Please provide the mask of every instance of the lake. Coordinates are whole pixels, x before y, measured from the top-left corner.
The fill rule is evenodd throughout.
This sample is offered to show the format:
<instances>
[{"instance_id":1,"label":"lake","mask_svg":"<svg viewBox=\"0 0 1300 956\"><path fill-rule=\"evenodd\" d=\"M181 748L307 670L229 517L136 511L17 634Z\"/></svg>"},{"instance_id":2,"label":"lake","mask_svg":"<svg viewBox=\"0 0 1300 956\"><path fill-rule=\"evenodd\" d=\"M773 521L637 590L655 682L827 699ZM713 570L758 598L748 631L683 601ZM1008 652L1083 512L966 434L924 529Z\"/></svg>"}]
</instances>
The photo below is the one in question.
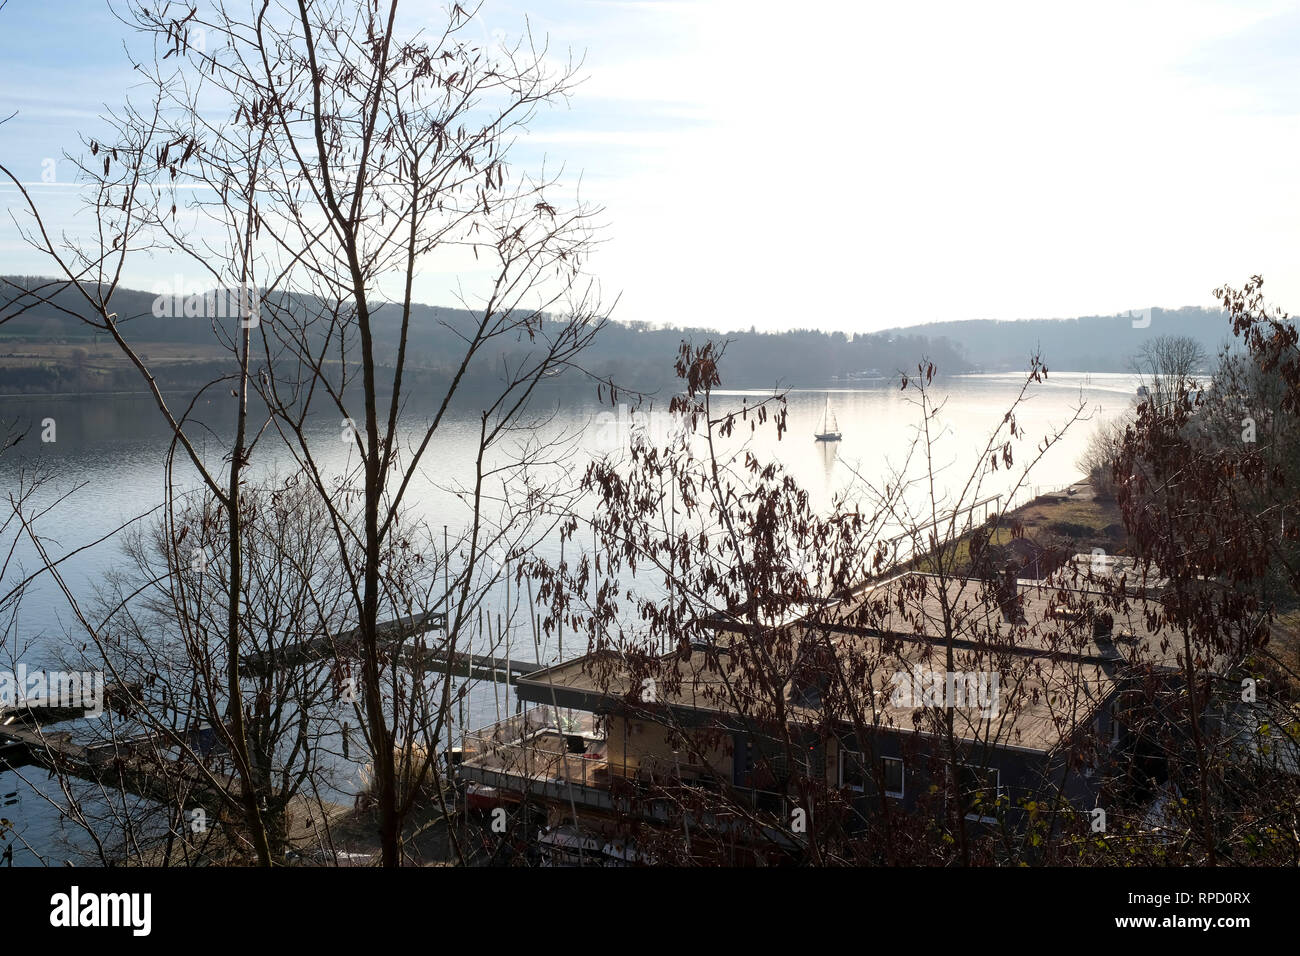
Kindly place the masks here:
<instances>
[{"instance_id":1,"label":"lake","mask_svg":"<svg viewBox=\"0 0 1300 956\"><path fill-rule=\"evenodd\" d=\"M123 525L158 508L165 491L164 463L171 435L146 395L0 397L0 417L33 422L33 432L0 463L0 489L13 493L23 472L42 467L52 478L40 493L43 504L69 496L41 519L38 528L56 558L110 535ZM911 391L900 391L897 380L875 386L793 390L788 393L788 431L779 442L770 426L742 439L759 459L776 459L807 490L815 508L823 512L859 478L884 483L898 467L921 419ZM1137 381L1128 374L1052 373L1046 382L1033 386L1016 419L1027 433L1012 471L992 474L980 494L1006 493L1043 437L1066 420L1080 400L1087 404L1094 419L1077 424L1031 473L1028 492L1058 488L1080 479L1077 462L1098 420L1114 417L1131 404ZM943 407L934 421L937 482L942 492L955 497L971 472L986 441L1019 390L1023 376L988 373L937 380L933 388ZM508 457L511 443L560 440L571 449L571 458L547 476L550 482L576 481L588 460L617 453L646 424L652 436L672 423L657 414L637 425L630 410L598 405L594 397L558 392L544 395L536 412L546 417L535 430L512 434L498 456ZM444 422L428 451L410 497L413 512L433 529L447 525L454 536L469 514L456 489L472 477L479 429L479 414L466 407ZM57 586L45 579L36 581L24 600L3 664L18 657L32 670L48 666L77 624ZM79 842L53 811L13 772L0 773L0 795L18 793L18 802L0 810L16 826L15 865L38 864L47 851L57 863ZM71 558L62 568L71 590L82 598L121 560L115 541L111 537ZM307 428L326 470L342 473L356 451L342 439L338 416L319 416ZM293 459L272 434L254 453L253 475L290 471ZM494 720L501 702L490 686L471 695L466 723L476 727ZM218 467L223 452L220 398L207 405L215 433L200 449ZM737 408L771 393L760 389L727 389L714 393L719 406ZM815 443L828 398L843 436L839 443ZM405 438L415 435L425 412L415 405L407 408ZM16 552L29 571L36 567L31 546L21 541ZM197 484L191 468L178 467L175 480L181 488ZM55 422L55 441L40 442L41 421ZM554 558L559 547L549 538L536 546L545 557ZM552 639L541 649L544 662L556 659L560 650ZM47 785L40 771L32 782L38 788ZM566 656L579 652L571 636Z\"/></svg>"}]
</instances>

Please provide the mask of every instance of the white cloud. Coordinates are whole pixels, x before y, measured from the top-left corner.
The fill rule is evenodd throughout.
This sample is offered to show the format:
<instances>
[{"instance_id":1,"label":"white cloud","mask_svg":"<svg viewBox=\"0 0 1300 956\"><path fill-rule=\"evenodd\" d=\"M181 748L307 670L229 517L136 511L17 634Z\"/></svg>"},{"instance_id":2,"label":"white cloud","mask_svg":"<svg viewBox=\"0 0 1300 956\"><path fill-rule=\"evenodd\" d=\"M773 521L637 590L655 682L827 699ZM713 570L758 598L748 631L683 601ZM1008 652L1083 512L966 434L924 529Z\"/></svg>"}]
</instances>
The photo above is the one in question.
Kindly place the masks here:
<instances>
[{"instance_id":1,"label":"white cloud","mask_svg":"<svg viewBox=\"0 0 1300 956\"><path fill-rule=\"evenodd\" d=\"M687 2L489 2L473 29L480 40L517 34L526 16L537 39L550 38L551 57L585 53L588 78L570 103L544 115L518 147L517 161L564 162L569 181L581 171L585 196L607 207L608 241L593 262L607 291L623 293L618 317L734 327L806 325L860 330L934 319L1070 315L1207 302L1212 287L1263 272L1277 301L1300 308L1300 278L1293 278L1300 202L1291 159L1300 147L1300 90L1294 87L1300 8L1296 3L1141 0L1070 7L1039 2L894 4ZM125 93L74 72L56 90L47 67L39 96L69 118ZM448 302L456 262L431 263L416 292L433 303ZM27 156L24 177L38 173L45 147L17 141L18 123L0 129L4 155ZM432 7L410 7L433 24Z\"/></svg>"},{"instance_id":2,"label":"white cloud","mask_svg":"<svg viewBox=\"0 0 1300 956\"><path fill-rule=\"evenodd\" d=\"M1182 66L1207 46L1260 27L1284 8L1277 4L1103 4L1075 10L1034 3L775 7L721 2L656 12L664 20L677 19L676 42L619 62L618 51L594 54L589 95L683 104L712 121L651 144L652 154L623 160L636 170L607 195L614 237L599 261L608 282L624 290L623 317L735 326L821 325L857 329L942 318L1055 315L1207 302L1212 286L1267 269L1280 279L1272 289L1300 303L1300 284L1286 288L1299 206L1286 161L1300 143L1292 109L1259 113L1251 87L1215 87ZM1264 148L1235 151L1225 145L1231 135Z\"/></svg>"}]
</instances>

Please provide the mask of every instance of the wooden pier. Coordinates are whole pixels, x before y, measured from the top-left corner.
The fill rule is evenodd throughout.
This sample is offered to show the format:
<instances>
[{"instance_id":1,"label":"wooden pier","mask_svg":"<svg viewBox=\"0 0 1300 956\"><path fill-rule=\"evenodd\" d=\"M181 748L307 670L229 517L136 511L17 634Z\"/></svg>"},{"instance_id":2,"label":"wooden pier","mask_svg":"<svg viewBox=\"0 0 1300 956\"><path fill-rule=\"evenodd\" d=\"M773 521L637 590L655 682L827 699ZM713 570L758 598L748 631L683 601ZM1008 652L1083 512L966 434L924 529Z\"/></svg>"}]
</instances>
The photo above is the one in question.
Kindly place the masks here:
<instances>
[{"instance_id":1,"label":"wooden pier","mask_svg":"<svg viewBox=\"0 0 1300 956\"><path fill-rule=\"evenodd\" d=\"M30 699L11 706L0 706L0 729L17 721L29 725L60 722L83 717L86 711L85 706L70 706L45 699ZM104 709L125 714L130 708L130 700L138 696L141 687L137 682L123 685L107 684L102 687Z\"/></svg>"},{"instance_id":2,"label":"wooden pier","mask_svg":"<svg viewBox=\"0 0 1300 956\"><path fill-rule=\"evenodd\" d=\"M42 731L40 725L81 718L86 710L31 700L0 712L0 770L35 766L189 811L201 808L215 821L243 812L237 777L222 771L207 772L196 764L175 760L160 752L172 744L194 742L167 732L138 734L132 737L88 744L75 743L67 731ZM286 838L290 846L311 848L322 845L323 832L348 816L350 808L299 794L288 802ZM140 687L109 685L104 688L104 708L128 714Z\"/></svg>"},{"instance_id":3,"label":"wooden pier","mask_svg":"<svg viewBox=\"0 0 1300 956\"><path fill-rule=\"evenodd\" d=\"M0 710L0 770L34 766L185 810L201 808L215 819L242 812L238 777L168 754L172 748L186 746L198 749L192 735L165 731L86 743L76 742L68 731L41 729L46 726L85 718L87 707L68 707L63 701L32 699ZM388 621L379 626L380 645L394 661L428 671L436 669L453 676L509 684L538 669L538 663L464 652L449 653L439 640L425 640L425 634L447 631L447 616L439 610ZM240 672L243 677L264 677L284 669L332 660L355 661L361 657L360 628L339 635L316 637L241 657ZM342 806L299 797L292 807L293 844L301 846L321 843L320 829L347 817L349 810ZM103 686L102 709L129 717L140 700L140 684L108 685Z\"/></svg>"},{"instance_id":4,"label":"wooden pier","mask_svg":"<svg viewBox=\"0 0 1300 956\"><path fill-rule=\"evenodd\" d=\"M404 664L419 663L427 668L433 665L453 676L493 681L513 685L519 677L538 670L538 663L503 659L488 655L458 652L448 655L444 649L429 646L419 639L429 631L446 630L446 615L442 612L431 611L386 622L378 626L379 644ZM336 637L319 637L287 645L283 648L246 655L241 658L241 674L248 676L265 676L277 670L333 658L356 660L360 655L360 629L354 629Z\"/></svg>"},{"instance_id":5,"label":"wooden pier","mask_svg":"<svg viewBox=\"0 0 1300 956\"><path fill-rule=\"evenodd\" d=\"M360 652L361 630L357 628L337 636L327 635L289 644L281 648L244 655L241 659L241 673L245 675L264 676L278 670L336 657L356 657ZM381 623L376 630L380 646L388 648L399 646L411 636L446 627L446 614L431 611Z\"/></svg>"},{"instance_id":6,"label":"wooden pier","mask_svg":"<svg viewBox=\"0 0 1300 956\"><path fill-rule=\"evenodd\" d=\"M170 733L146 733L127 738L87 744L76 743L67 731L44 732L40 725L82 718L86 709L36 700L13 706L0 712L0 762L5 770L34 765L103 785L119 787L132 794L168 803L175 802L181 789L186 806L200 806L215 814L239 801L230 781L221 774L210 775L172 760L166 768L156 751L175 742ZM141 688L137 685L105 685L103 707L128 716Z\"/></svg>"}]
</instances>

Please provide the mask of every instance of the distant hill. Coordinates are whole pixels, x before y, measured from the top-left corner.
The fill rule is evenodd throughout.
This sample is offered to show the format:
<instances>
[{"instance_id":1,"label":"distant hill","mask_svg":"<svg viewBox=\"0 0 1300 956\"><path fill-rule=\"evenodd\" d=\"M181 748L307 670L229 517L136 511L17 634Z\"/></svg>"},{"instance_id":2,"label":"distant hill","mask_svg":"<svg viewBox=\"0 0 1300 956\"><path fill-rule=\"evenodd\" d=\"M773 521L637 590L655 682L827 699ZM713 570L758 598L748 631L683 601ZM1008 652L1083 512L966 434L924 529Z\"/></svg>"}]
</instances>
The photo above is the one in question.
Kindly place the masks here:
<instances>
[{"instance_id":1,"label":"distant hill","mask_svg":"<svg viewBox=\"0 0 1300 956\"><path fill-rule=\"evenodd\" d=\"M800 328L781 333L734 332L723 335L711 329L611 322L581 360L588 371L631 388L653 390L674 386L673 366L682 340L724 339L729 343L721 369L724 387L820 386L870 373L890 377L900 369L913 369L923 357L935 362L942 374L960 374L971 367L951 345L922 331L852 335ZM138 372L122 364L114 366L110 340L76 318L85 307L74 293L62 293L55 302L75 315L42 303L17 315L20 293L6 284L0 287L0 392L96 391L139 388ZM120 289L111 304L129 341L151 356L150 363L172 387L201 383L217 369L228 369L218 343L230 340L238 320L217 321L198 317L154 317L152 293ZM450 374L463 349L460 333L475 317L466 310L416 305L408 353L412 369L432 384ZM515 363L535 347L528 340L495 340L470 371L469 381L489 384L506 360ZM399 310L393 305L378 310L374 324L376 353L381 362L392 361L397 349ZM49 280L31 277L8 277L8 281L24 289Z\"/></svg>"},{"instance_id":2,"label":"distant hill","mask_svg":"<svg viewBox=\"0 0 1300 956\"><path fill-rule=\"evenodd\" d=\"M922 358L933 362L941 374L1024 369L1031 353L1039 349L1049 369L1085 371L1124 371L1143 342L1158 335L1191 335L1213 355L1231 334L1223 312L1189 307L1176 310L1154 309L1148 326L1136 328L1130 315L1010 321L978 320L943 322L854 335L808 329L769 333L752 330L725 334L703 328L612 322L582 359L586 370L630 388L651 391L674 387L673 366L681 340L727 339L728 345L722 368L723 387L809 387L893 377L898 370L912 370ZM29 288L49 280L9 276L0 287L0 393L101 391L139 388L138 373L117 357L110 340L75 318L85 306L76 294L64 292L55 301L74 316L44 303L26 310L15 307L22 295L13 287ZM152 292L120 289L112 304L129 339L146 354L159 379L173 389L202 384L230 369L221 341L230 342L236 319L215 325L208 318L154 317ZM412 383L435 386L449 376L461 352L461 335L474 316L461 309L416 305L408 351ZM517 363L535 346L525 339L495 340L469 371L468 384L491 385L506 361ZM392 361L397 347L399 310L393 305L378 310L375 321L376 352L381 362ZM311 308L311 300L286 300L289 308Z\"/></svg>"},{"instance_id":3,"label":"distant hill","mask_svg":"<svg viewBox=\"0 0 1300 956\"><path fill-rule=\"evenodd\" d=\"M1069 319L1039 319L1010 321L988 320L951 321L899 328L895 334L924 336L950 346L971 365L991 372L1023 368L1027 357L1038 348L1049 368L1076 371L1126 371L1131 357L1146 340L1163 335L1187 336L1199 341L1212 358L1223 344L1232 338L1229 322L1221 310L1186 307L1175 310L1152 308L1149 326L1136 328L1131 315L1091 316Z\"/></svg>"}]
</instances>

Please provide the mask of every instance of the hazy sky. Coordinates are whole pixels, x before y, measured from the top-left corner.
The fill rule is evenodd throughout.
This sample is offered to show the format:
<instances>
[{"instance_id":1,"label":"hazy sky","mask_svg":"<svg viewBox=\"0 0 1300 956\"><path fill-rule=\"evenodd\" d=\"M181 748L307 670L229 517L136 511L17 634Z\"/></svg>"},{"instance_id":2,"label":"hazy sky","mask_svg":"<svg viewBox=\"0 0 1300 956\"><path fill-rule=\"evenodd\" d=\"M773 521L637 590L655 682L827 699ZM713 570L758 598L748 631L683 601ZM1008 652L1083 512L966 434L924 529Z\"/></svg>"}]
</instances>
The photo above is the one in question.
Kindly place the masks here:
<instances>
[{"instance_id":1,"label":"hazy sky","mask_svg":"<svg viewBox=\"0 0 1300 956\"><path fill-rule=\"evenodd\" d=\"M523 154L583 172L583 195L607 207L608 241L593 263L607 295L622 293L617 318L732 328L806 326L861 331L939 319L1067 316L1208 303L1212 287L1263 273L1272 301L1299 311L1300 4L1260 2L923 3L537 2L488 2L481 14L483 35L515 36L528 15L534 32L586 56L587 79L572 102L538 121ZM132 82L120 47L126 36L101 0L11 1L0 14L0 116L20 111L0 132L0 161L38 183L44 159L80 149L77 130L91 130L104 104L120 104ZM0 272L51 272L18 244L8 216L0 225ZM36 186L61 225L76 226L74 186ZM427 302L449 302L446 267L430 262L416 292ZM141 259L128 283L146 288L167 276ZM440 4L407 3L413 16L434 17ZM0 190L0 204L13 204L13 190Z\"/></svg>"}]
</instances>

